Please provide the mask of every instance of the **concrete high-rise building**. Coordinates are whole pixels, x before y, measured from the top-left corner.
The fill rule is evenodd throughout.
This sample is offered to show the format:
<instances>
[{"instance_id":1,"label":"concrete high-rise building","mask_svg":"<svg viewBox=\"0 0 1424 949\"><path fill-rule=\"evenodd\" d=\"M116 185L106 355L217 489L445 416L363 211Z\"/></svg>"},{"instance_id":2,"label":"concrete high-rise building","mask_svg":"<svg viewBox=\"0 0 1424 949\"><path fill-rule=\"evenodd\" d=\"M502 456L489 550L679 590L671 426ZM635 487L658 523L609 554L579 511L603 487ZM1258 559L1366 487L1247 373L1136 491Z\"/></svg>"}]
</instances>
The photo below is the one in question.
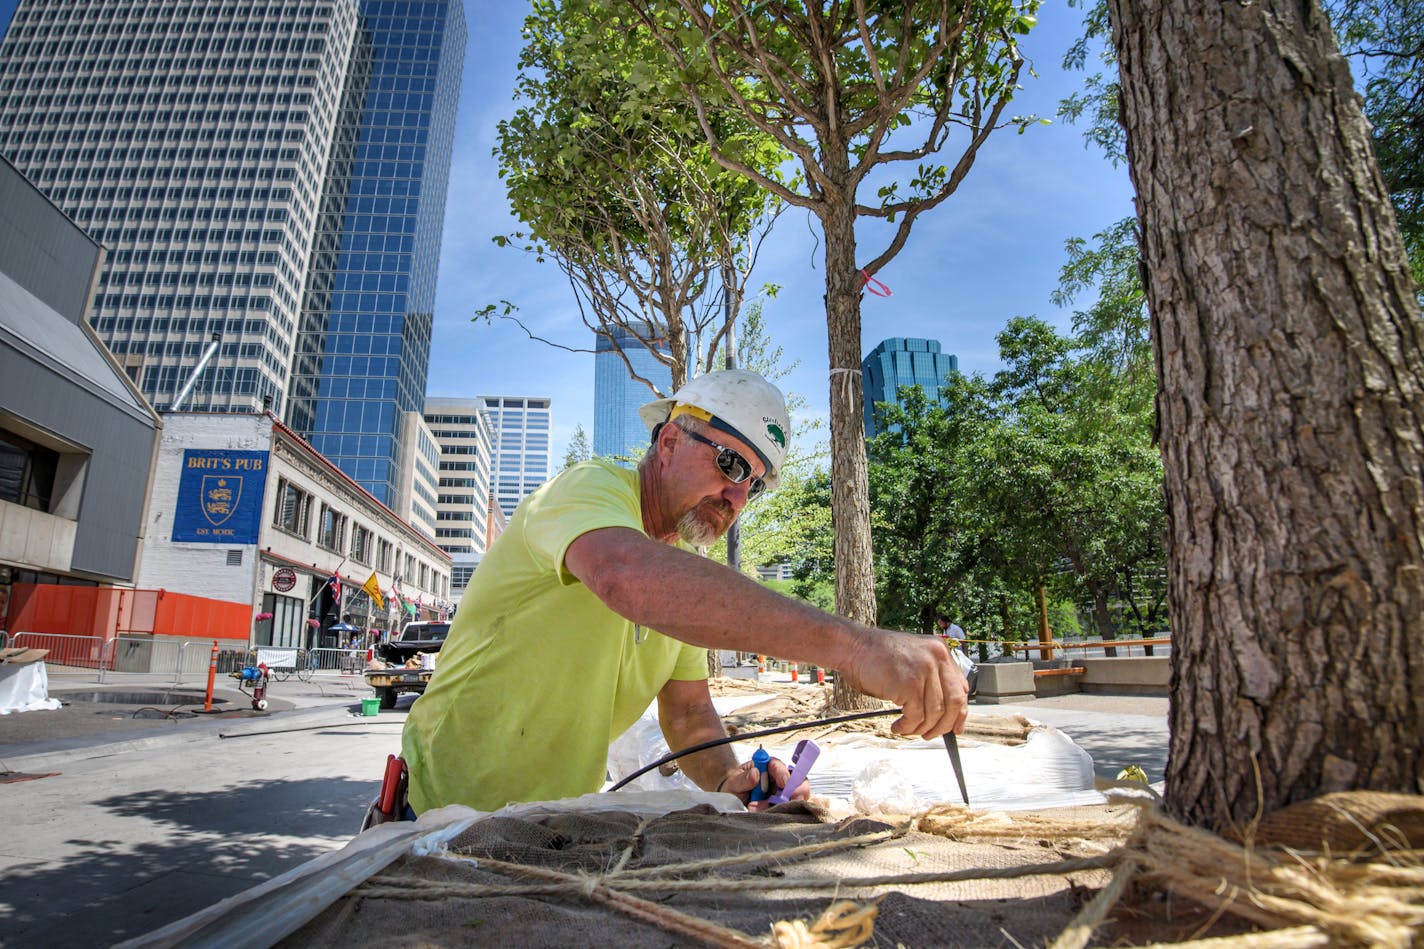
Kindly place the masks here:
<instances>
[{"instance_id":1,"label":"concrete high-rise building","mask_svg":"<svg viewBox=\"0 0 1424 949\"><path fill-rule=\"evenodd\" d=\"M395 502L404 414L420 411L428 364L436 268L466 31L462 4L445 0L280 0L234 5L201 0L21 0L0 48L0 152L108 250L91 311L91 324L150 402L169 410L197 366L204 366L181 408L199 411L258 411L268 406L382 503Z\"/></svg>"},{"instance_id":2,"label":"concrete high-rise building","mask_svg":"<svg viewBox=\"0 0 1424 949\"><path fill-rule=\"evenodd\" d=\"M483 399L428 397L423 418L439 448L436 541L452 558L452 589L457 599L492 540L488 535L490 520L493 441L490 419Z\"/></svg>"},{"instance_id":3,"label":"concrete high-rise building","mask_svg":"<svg viewBox=\"0 0 1424 949\"><path fill-rule=\"evenodd\" d=\"M402 461L394 504L390 506L396 514L429 538L437 539L437 522L440 446L435 435L419 413L408 413L403 421L400 453Z\"/></svg>"},{"instance_id":4,"label":"concrete high-rise building","mask_svg":"<svg viewBox=\"0 0 1424 949\"><path fill-rule=\"evenodd\" d=\"M492 473L493 491L496 502L508 519L519 502L548 479L551 473L551 399L543 397L503 396L481 396L491 424L493 458Z\"/></svg>"},{"instance_id":5,"label":"concrete high-rise building","mask_svg":"<svg viewBox=\"0 0 1424 949\"><path fill-rule=\"evenodd\" d=\"M656 397L645 384L630 377L628 366L615 349L615 343L622 349L636 373L659 387L664 393L671 394L671 369L655 357L640 341L638 337L624 327L608 327L608 333L596 333L595 378L595 409L592 453L600 457L641 456L649 441L649 432L637 414L639 407ZM644 335L649 334L644 323Z\"/></svg>"},{"instance_id":6,"label":"concrete high-rise building","mask_svg":"<svg viewBox=\"0 0 1424 949\"><path fill-rule=\"evenodd\" d=\"M949 373L959 370L956 355L942 353L940 341L915 338L891 338L881 341L864 359L862 364L864 400L865 430L867 438L877 434L873 410L876 403L898 403L898 392L901 387L920 385L931 402L939 401Z\"/></svg>"}]
</instances>

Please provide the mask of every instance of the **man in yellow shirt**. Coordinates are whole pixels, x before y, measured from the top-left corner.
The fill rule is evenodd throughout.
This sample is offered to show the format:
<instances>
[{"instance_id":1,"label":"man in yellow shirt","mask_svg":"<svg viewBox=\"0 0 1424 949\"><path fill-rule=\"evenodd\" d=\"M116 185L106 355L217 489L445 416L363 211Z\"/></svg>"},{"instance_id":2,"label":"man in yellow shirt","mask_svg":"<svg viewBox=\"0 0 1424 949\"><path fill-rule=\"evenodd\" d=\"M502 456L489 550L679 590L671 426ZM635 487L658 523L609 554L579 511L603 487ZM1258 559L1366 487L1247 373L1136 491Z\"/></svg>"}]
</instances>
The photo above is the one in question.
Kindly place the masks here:
<instances>
[{"instance_id":1,"label":"man in yellow shirt","mask_svg":"<svg viewBox=\"0 0 1424 949\"><path fill-rule=\"evenodd\" d=\"M867 628L786 597L686 548L709 545L729 528L749 500L778 483L790 423L781 392L754 372L728 370L701 375L672 396L644 406L640 414L652 430L652 444L634 472L597 459L572 467L525 498L470 580L426 693L411 708L401 740L410 775L409 804L417 813L456 802L489 811L511 802L554 799L596 791L603 784L608 746L657 698L660 726L671 749L678 749L726 736L706 683L707 648L767 654L839 670L858 689L905 706L894 730L930 738L962 729L968 706L964 678L939 640ZM759 778L750 762L738 763L728 746L721 745L680 760L681 768L699 787L747 796ZM772 783L783 785L789 774L782 761L771 762Z\"/></svg>"}]
</instances>

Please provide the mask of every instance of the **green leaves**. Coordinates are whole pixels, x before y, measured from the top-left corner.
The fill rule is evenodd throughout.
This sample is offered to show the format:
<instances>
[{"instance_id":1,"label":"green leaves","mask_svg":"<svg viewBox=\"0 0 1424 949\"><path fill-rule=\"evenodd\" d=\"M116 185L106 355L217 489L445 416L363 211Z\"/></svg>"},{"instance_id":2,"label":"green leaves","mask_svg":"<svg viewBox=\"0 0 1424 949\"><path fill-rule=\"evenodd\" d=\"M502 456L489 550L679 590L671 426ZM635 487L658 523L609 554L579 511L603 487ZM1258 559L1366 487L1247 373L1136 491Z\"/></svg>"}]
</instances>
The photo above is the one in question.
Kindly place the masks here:
<instances>
[{"instance_id":1,"label":"green leaves","mask_svg":"<svg viewBox=\"0 0 1424 949\"><path fill-rule=\"evenodd\" d=\"M970 629L1028 637L1033 625L1032 597L1040 584L1098 621L1098 634L1112 635L1120 626L1147 631L1159 628L1165 608L1164 516L1160 459L1151 439L1153 377L1128 375L1083 337L1062 337L1041 320L1019 317L998 334L1004 369L992 378L951 377L941 404L930 403L917 387L900 391L902 403L877 410L885 430L870 443L870 478L881 624L925 630L935 608L951 607Z\"/></svg>"}]
</instances>

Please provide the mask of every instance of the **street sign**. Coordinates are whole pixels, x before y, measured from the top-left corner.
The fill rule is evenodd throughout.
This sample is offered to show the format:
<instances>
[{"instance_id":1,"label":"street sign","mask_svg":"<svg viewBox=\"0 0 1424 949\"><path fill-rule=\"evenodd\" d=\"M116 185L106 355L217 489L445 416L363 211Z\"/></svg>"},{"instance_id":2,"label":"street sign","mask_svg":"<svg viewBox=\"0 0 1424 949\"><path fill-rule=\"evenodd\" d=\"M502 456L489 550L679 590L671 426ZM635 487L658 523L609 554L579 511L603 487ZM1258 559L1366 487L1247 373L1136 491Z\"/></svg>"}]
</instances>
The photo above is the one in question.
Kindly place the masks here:
<instances>
[{"instance_id":1,"label":"street sign","mask_svg":"<svg viewBox=\"0 0 1424 949\"><path fill-rule=\"evenodd\" d=\"M287 567L283 567L275 571L272 580L272 585L274 589L280 592L287 592L291 590L295 587L297 578L294 569Z\"/></svg>"}]
</instances>

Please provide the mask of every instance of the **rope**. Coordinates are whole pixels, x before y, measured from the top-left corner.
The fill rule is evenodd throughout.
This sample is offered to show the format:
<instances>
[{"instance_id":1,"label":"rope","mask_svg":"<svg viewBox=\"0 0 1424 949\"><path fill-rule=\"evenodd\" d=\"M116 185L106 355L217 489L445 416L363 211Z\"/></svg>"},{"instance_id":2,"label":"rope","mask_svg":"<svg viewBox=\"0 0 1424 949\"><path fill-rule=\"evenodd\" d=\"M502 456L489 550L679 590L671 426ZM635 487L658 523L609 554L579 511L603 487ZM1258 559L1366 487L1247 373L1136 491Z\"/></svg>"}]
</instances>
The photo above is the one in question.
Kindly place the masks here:
<instances>
[{"instance_id":1,"label":"rope","mask_svg":"<svg viewBox=\"0 0 1424 949\"><path fill-rule=\"evenodd\" d=\"M834 367L829 370L833 388L838 374L839 374L843 390L843 397L848 405L854 405L854 376L861 373L860 368Z\"/></svg>"},{"instance_id":2,"label":"rope","mask_svg":"<svg viewBox=\"0 0 1424 949\"><path fill-rule=\"evenodd\" d=\"M750 891L857 889L962 882L972 880L1003 880L1030 876L1063 874L1114 867L1120 861L1120 852L1113 851L1104 856L1077 858L1014 867L974 868L952 871L903 874L891 874L833 879L815 876L779 878L775 880L716 877L697 880L632 879L614 874L574 877L563 875L569 882L560 888L475 884L447 881L422 888L409 877L399 876L399 885L389 885L391 874L379 874L358 890L361 895L426 900L442 897L475 898L483 896L546 895L553 892L585 893L616 884L621 892L717 892L734 893ZM545 869L488 858L463 857L483 869L550 879ZM774 853L762 853L763 858L774 858Z\"/></svg>"},{"instance_id":3,"label":"rope","mask_svg":"<svg viewBox=\"0 0 1424 949\"><path fill-rule=\"evenodd\" d=\"M620 879L639 878L654 878L698 872L751 863L766 862L770 859L779 864L794 862L805 856L826 854L837 850L858 848L902 836L910 828L906 825L895 829L831 841L821 844L809 844L777 851L771 854L763 852L754 852L688 863L669 864L624 871L620 874Z\"/></svg>"},{"instance_id":4,"label":"rope","mask_svg":"<svg viewBox=\"0 0 1424 949\"><path fill-rule=\"evenodd\" d=\"M1118 867L1109 883L1093 899L1089 901L1048 949L1084 949L1097 926L1102 923L1110 909L1115 905L1138 870L1137 862L1129 857Z\"/></svg>"},{"instance_id":5,"label":"rope","mask_svg":"<svg viewBox=\"0 0 1424 949\"><path fill-rule=\"evenodd\" d=\"M774 923L768 936L757 940L635 894L821 892L916 886L1109 870L1112 876L1064 929L1050 949L1083 949L1126 893L1146 890L1196 902L1210 914L1197 933L1207 933L1227 913L1267 931L1222 938L1196 938L1171 945L1201 949L1282 949L1286 947L1363 946L1409 949L1424 926L1424 849L1396 848L1344 857L1327 843L1317 850L1247 846L1177 822L1149 804L1138 804L1099 821L1038 815L971 812L954 806L931 809L894 828L873 833L677 865L625 869L649 821L641 822L613 869L600 873L565 872L454 852L437 859L460 860L515 881L507 883L432 881L396 870L377 875L351 892L353 897L410 900L520 896L576 897L598 903L677 935L709 945L771 949L841 949L873 941L878 898L862 904L841 900L826 908L815 922L785 920ZM819 854L898 841L912 829L947 838L1073 840L1105 852L1032 865L834 878L825 875L673 878L759 862L785 864ZM1385 823L1361 827L1376 844L1399 822L1424 812L1417 796L1398 796ZM1341 804L1353 817L1361 813L1353 796Z\"/></svg>"},{"instance_id":6,"label":"rope","mask_svg":"<svg viewBox=\"0 0 1424 949\"><path fill-rule=\"evenodd\" d=\"M862 945L871 939L878 910L878 904L861 906L851 901L840 901L827 908L809 928L803 921L780 921L773 924L772 931L773 944L780 949L846 949Z\"/></svg>"}]
</instances>

